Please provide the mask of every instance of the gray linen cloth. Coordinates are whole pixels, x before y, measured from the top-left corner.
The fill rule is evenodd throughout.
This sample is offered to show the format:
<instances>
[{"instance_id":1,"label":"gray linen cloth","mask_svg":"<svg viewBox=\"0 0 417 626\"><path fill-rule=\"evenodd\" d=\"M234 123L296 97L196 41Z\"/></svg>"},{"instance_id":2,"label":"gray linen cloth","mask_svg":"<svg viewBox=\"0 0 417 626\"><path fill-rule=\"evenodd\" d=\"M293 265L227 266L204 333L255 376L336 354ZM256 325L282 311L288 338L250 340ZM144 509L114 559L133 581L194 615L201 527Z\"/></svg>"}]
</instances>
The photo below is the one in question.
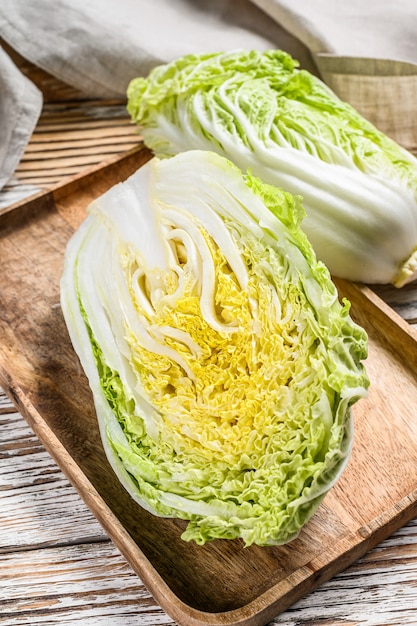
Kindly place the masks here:
<instances>
[{"instance_id":1,"label":"gray linen cloth","mask_svg":"<svg viewBox=\"0 0 417 626\"><path fill-rule=\"evenodd\" d=\"M70 85L93 97L125 97L128 82L137 75L145 75L157 64L170 61L184 54L240 48L253 48L264 49L281 47L298 57L305 67L312 66L311 58L307 49L284 30L270 17L249 0L109 0L0 0L0 38L25 59ZM10 71L10 60L5 60L5 52L0 59L0 188L9 179L23 152L39 114L39 96L35 88L29 89L28 80L18 76L18 70ZM14 142L6 140L13 135Z\"/></svg>"},{"instance_id":2,"label":"gray linen cloth","mask_svg":"<svg viewBox=\"0 0 417 626\"><path fill-rule=\"evenodd\" d=\"M42 107L42 96L40 91L22 74L2 48L0 46L0 190L9 179L18 164L25 146L34 128Z\"/></svg>"},{"instance_id":3,"label":"gray linen cloth","mask_svg":"<svg viewBox=\"0 0 417 626\"><path fill-rule=\"evenodd\" d=\"M300 61L301 66L318 73L344 99L349 101L381 128L406 145L417 145L417 124L414 112L417 93L417 43L414 32L417 25L417 3L413 0L398 0L394 3L387 0L331 0L152 0L0 0L0 38L23 57L54 76L94 97L124 97L127 85L133 77L147 74L152 67L185 54L245 48L280 48L286 50ZM39 113L39 94L11 63L3 51L0 56L0 188L10 177L23 152Z\"/></svg>"}]
</instances>

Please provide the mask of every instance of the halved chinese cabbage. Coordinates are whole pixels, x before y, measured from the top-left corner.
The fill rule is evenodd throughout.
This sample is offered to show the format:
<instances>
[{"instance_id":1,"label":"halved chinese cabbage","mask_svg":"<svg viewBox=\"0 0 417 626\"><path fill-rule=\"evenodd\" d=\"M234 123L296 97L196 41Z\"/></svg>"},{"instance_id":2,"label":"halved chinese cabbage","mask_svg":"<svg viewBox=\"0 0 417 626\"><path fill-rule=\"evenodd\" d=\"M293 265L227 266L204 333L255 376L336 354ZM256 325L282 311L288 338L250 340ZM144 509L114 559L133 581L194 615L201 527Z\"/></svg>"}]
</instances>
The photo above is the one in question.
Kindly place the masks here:
<instances>
[{"instance_id":1,"label":"halved chinese cabbage","mask_svg":"<svg viewBox=\"0 0 417 626\"><path fill-rule=\"evenodd\" d=\"M215 538L242 538L246 544L281 544L294 538L343 470L349 456L353 433L350 407L366 393L368 381L362 362L367 352L367 334L350 319L348 302L341 303L326 266L318 262L299 224L304 214L299 199L241 172L225 158L206 151L190 151L166 160L154 159L91 204L87 217L68 244L61 286L63 312L73 342L92 388L105 451L118 477L134 499L153 514L190 520L182 538L202 543Z\"/></svg>"},{"instance_id":2,"label":"halved chinese cabbage","mask_svg":"<svg viewBox=\"0 0 417 626\"><path fill-rule=\"evenodd\" d=\"M198 55L189 55L153 69L147 78L133 78L128 89L128 111L139 126L145 142L158 157L170 156L184 150L205 149L217 152L233 161L243 171L249 169L264 181L301 196L307 213L303 227L319 259L323 261L334 276L371 283L392 283L399 287L417 278L417 159L374 127L349 105L341 100L321 81L307 71L298 69L298 63L283 51L275 50L264 52L240 50Z\"/></svg>"}]
</instances>

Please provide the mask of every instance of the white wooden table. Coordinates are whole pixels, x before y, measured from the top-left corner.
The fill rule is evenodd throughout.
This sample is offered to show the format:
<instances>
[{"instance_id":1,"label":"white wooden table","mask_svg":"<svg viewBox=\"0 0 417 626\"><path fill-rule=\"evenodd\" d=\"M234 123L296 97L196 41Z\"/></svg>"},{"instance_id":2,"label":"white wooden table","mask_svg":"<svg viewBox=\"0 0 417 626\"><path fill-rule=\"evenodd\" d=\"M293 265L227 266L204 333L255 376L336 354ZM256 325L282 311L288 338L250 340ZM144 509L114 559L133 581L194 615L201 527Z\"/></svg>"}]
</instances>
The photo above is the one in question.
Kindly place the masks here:
<instances>
[{"instance_id":1,"label":"white wooden table","mask_svg":"<svg viewBox=\"0 0 417 626\"><path fill-rule=\"evenodd\" d=\"M0 623L12 626L57 624L90 626L107 625L116 626L170 624L174 623L155 602L138 577L124 559L4 393L0 389ZM385 541L359 561L278 616L272 623L281 626L379 626L417 623L417 522L413 521ZM89 166L130 148L138 141L122 103L86 102L39 72L35 77L47 96L43 114L14 179L0 195L0 208L40 189L46 189ZM382 287L379 294L412 324L417 324L417 287L413 286L400 291Z\"/></svg>"}]
</instances>

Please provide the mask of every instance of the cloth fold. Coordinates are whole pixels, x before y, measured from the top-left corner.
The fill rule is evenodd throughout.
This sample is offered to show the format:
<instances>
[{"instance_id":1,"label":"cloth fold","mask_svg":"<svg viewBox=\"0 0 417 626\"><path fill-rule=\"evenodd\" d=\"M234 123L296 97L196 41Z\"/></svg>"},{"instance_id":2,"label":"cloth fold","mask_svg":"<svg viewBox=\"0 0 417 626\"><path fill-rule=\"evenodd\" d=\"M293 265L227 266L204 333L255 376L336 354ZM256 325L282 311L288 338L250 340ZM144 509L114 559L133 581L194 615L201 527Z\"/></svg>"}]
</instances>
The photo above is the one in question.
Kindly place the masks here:
<instances>
[{"instance_id":1,"label":"cloth fold","mask_svg":"<svg viewBox=\"0 0 417 626\"><path fill-rule=\"evenodd\" d=\"M125 96L127 85L134 76L147 75L151 68L186 54L246 48L266 49L281 48L299 60L301 67L318 74L344 100L349 102L378 127L408 148L417 147L417 121L414 113L417 90L417 40L413 29L417 19L417 5L414 0L399 0L394 4L387 0L352 0L348 3L340 0L245 0L152 0L62 0L38 0L35 4L22 0L3 0L0 4L0 37L22 57L89 96L101 98ZM28 79L22 76L4 52L0 50L0 188L8 179L19 160L39 115L40 95Z\"/></svg>"},{"instance_id":2,"label":"cloth fold","mask_svg":"<svg viewBox=\"0 0 417 626\"><path fill-rule=\"evenodd\" d=\"M4 50L0 47L0 189L9 181L22 156L26 146L28 138L32 133L40 114L42 106L42 94L35 85L22 74Z\"/></svg>"},{"instance_id":3,"label":"cloth fold","mask_svg":"<svg viewBox=\"0 0 417 626\"><path fill-rule=\"evenodd\" d=\"M301 59L302 63L311 63L307 49L249 0L156 0L88 0L39 0L32 4L24 0L3 0L0 4L0 36L22 56L44 70L85 93L97 97L125 96L127 85L134 76L147 75L151 68L186 54L241 48L267 49L280 45Z\"/></svg>"},{"instance_id":4,"label":"cloth fold","mask_svg":"<svg viewBox=\"0 0 417 626\"><path fill-rule=\"evenodd\" d=\"M313 54L326 53L339 56L381 59L388 59L413 63L417 62L417 43L415 29L417 21L417 4L412 0L398 0L394 3L390 0L334 0L330 3L325 0L254 0L255 4L271 17L304 43Z\"/></svg>"}]
</instances>

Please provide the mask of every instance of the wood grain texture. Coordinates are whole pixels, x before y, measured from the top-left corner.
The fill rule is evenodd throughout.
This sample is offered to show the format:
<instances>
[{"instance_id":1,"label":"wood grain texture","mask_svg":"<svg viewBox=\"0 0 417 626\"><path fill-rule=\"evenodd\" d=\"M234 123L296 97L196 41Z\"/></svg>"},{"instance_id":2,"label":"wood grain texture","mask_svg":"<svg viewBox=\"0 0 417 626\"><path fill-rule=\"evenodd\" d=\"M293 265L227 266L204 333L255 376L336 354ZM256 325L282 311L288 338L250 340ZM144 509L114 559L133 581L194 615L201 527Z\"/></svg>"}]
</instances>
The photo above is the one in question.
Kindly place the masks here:
<instances>
[{"instance_id":1,"label":"wood grain texture","mask_svg":"<svg viewBox=\"0 0 417 626\"><path fill-rule=\"evenodd\" d=\"M355 412L356 437L351 460L342 477L296 540L287 546L268 548L244 548L242 542L215 542L203 547L183 542L180 538L184 522L155 518L133 503L119 485L105 458L102 448L90 392L71 346L59 306L59 281L66 242L84 217L87 204L108 187L123 179L149 158L149 151L138 149L99 167L21 205L4 210L0 217L2 272L0 279L0 380L36 433L79 491L114 542L164 609L180 624L263 624L347 566L415 515L417 506L417 430L413 406L417 404L417 363L416 336L412 329L370 290L344 281L337 281L340 293L352 301L352 314L369 332L370 350L367 366L371 381L370 397L360 402Z\"/></svg>"},{"instance_id":2,"label":"wood grain texture","mask_svg":"<svg viewBox=\"0 0 417 626\"><path fill-rule=\"evenodd\" d=\"M90 511L82 505L79 497L57 466L45 452L44 448L19 414L9 406L7 411L0 415L1 438L0 443L0 483L1 497L0 520L0 554L36 547L69 544L76 542L95 542L107 540L107 536ZM55 519L55 524L51 528L50 518ZM16 528L20 528L20 532L14 532Z\"/></svg>"},{"instance_id":3,"label":"wood grain texture","mask_svg":"<svg viewBox=\"0 0 417 626\"><path fill-rule=\"evenodd\" d=\"M413 327L417 327L417 289L416 282L406 285L400 289L396 288L391 285L382 285L372 286L373 291L405 320Z\"/></svg>"},{"instance_id":4,"label":"wood grain texture","mask_svg":"<svg viewBox=\"0 0 417 626\"><path fill-rule=\"evenodd\" d=\"M40 119L25 153L15 172L14 176L21 184L30 185L43 189L62 181L66 178L78 173L82 169L105 161L114 155L121 154L138 145L140 139L127 113L125 102L115 101L94 102L88 100L71 102L45 104Z\"/></svg>"},{"instance_id":5,"label":"wood grain texture","mask_svg":"<svg viewBox=\"0 0 417 626\"><path fill-rule=\"evenodd\" d=\"M162 610L131 570L126 562L116 551L112 543L108 542L97 552L95 545L81 544L52 548L3 556L1 560L2 574L0 581L0 597L2 604L0 615L0 624L95 624L115 624L115 619L121 624L173 624L173 622ZM31 593L22 598L20 589L30 584Z\"/></svg>"}]
</instances>

